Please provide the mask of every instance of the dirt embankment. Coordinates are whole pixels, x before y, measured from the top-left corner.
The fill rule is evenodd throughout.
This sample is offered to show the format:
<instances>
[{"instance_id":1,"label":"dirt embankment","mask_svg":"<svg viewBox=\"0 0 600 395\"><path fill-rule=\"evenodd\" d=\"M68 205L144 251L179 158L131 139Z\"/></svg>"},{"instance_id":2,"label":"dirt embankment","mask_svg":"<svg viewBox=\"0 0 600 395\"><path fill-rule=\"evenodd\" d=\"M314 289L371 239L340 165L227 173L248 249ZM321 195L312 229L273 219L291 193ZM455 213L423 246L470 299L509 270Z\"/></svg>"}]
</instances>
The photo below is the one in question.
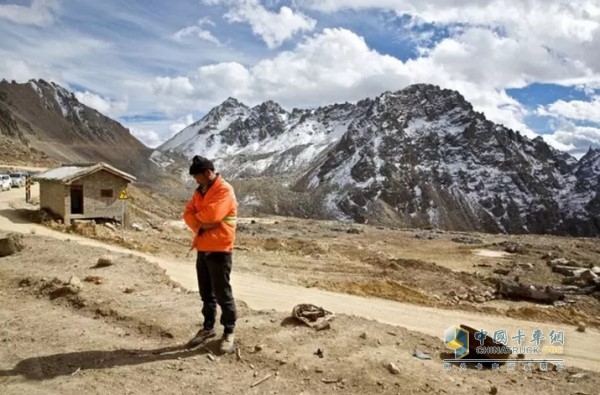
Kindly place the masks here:
<instances>
[{"instance_id":1,"label":"dirt embankment","mask_svg":"<svg viewBox=\"0 0 600 395\"><path fill-rule=\"evenodd\" d=\"M238 300L239 318L237 331L239 355L216 355L217 340L198 350L186 350L179 346L198 329L200 312L198 295L184 291L165 276L161 269L142 259L127 255L112 255L98 266L98 258L107 254L103 250L28 235L24 241L25 249L15 255L0 258L0 295L3 307L0 311L0 386L5 394L15 394L36 392L55 393L113 393L117 387L122 393L257 393L329 393L335 391L346 393L451 393L456 391L474 393L533 393L593 393L600 385L600 375L571 368L563 372L522 371L504 372L470 369L466 372L442 370L443 345L439 339L354 317L339 316L334 319L331 329L318 332L294 323L284 314L252 311ZM423 360L413 356L415 350L429 354L433 359ZM396 375L389 371L390 362L398 368Z\"/></svg>"}]
</instances>

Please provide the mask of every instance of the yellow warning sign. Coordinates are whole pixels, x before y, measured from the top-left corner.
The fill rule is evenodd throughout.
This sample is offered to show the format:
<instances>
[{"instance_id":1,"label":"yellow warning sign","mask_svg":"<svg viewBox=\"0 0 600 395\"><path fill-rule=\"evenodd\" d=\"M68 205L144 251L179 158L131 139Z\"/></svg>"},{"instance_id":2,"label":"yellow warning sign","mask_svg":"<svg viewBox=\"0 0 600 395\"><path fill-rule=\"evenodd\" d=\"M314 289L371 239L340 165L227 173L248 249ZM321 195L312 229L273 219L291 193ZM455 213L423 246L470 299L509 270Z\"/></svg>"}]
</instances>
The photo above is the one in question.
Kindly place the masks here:
<instances>
[{"instance_id":1,"label":"yellow warning sign","mask_svg":"<svg viewBox=\"0 0 600 395\"><path fill-rule=\"evenodd\" d=\"M118 199L121 200L125 200L129 199L129 196L126 189L125 188L121 190Z\"/></svg>"}]
</instances>

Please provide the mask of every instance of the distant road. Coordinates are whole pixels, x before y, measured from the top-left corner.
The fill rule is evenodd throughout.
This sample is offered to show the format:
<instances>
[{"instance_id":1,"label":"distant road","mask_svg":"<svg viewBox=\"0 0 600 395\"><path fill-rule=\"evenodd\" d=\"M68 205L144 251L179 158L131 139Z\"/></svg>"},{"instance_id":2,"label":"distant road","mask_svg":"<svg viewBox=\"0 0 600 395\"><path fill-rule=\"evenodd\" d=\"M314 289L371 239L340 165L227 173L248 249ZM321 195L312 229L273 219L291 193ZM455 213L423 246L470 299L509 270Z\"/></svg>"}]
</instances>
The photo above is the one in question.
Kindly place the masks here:
<instances>
[{"instance_id":1,"label":"distant road","mask_svg":"<svg viewBox=\"0 0 600 395\"><path fill-rule=\"evenodd\" d=\"M523 329L529 338L535 329L541 329L546 336L552 329L565 331L564 361L566 365L600 372L600 331L590 328L584 333L577 332L574 326L559 324L551 324L511 319L506 317L425 307L379 299L361 297L278 283L261 277L237 272L232 277L235 297L244 301L253 309L272 309L283 312L291 312L294 305L301 303L313 303L339 314L354 315L384 323L403 327L429 335L441 338L445 329L453 325L462 323L478 329L482 328L492 332L498 329L507 329L511 334ZM197 290L195 268L191 258L186 261L154 256L69 234L60 233L36 224L26 223L10 208L9 203L18 199L24 199L24 188L4 192L0 192L0 230L27 233L34 229L36 234L62 240L69 239L82 245L97 247L116 253L131 254L142 257L165 268L169 276L187 289ZM33 185L32 196L39 196L38 185Z\"/></svg>"}]
</instances>

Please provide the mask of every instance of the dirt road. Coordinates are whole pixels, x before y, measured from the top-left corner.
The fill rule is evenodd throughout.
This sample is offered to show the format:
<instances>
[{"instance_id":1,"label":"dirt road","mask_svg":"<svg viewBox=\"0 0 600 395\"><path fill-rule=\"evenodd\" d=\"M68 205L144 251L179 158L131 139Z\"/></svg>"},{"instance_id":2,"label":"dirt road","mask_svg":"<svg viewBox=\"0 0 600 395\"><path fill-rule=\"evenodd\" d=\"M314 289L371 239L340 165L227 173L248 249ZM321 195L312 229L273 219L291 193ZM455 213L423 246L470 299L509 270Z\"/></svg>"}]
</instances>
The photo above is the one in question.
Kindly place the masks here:
<instances>
[{"instance_id":1,"label":"dirt road","mask_svg":"<svg viewBox=\"0 0 600 395\"><path fill-rule=\"evenodd\" d=\"M567 365L600 372L600 334L597 330L591 329L584 333L577 332L575 327L531 322L481 314L431 308L372 298L366 298L276 283L256 276L233 272L233 284L236 298L243 300L252 308L257 310L270 309L287 313L298 303L313 303L340 314L354 315L440 337L446 328L461 323L492 332L499 329L505 329L512 333L522 330L528 335L527 343L534 330L541 329L546 336L552 329L565 331L565 353L562 357ZM195 271L191 256L188 261L177 261L105 244L100 242L69 234L53 231L42 226L25 222L9 205L11 201L24 198L24 188L0 193L0 230L27 233L34 231L38 235L63 240L69 239L83 245L100 247L113 252L140 256L163 267L172 279L188 289L196 289ZM32 196L38 196L38 189L36 184L32 189ZM531 358L543 358L532 354ZM557 356L546 356L553 359Z\"/></svg>"}]
</instances>

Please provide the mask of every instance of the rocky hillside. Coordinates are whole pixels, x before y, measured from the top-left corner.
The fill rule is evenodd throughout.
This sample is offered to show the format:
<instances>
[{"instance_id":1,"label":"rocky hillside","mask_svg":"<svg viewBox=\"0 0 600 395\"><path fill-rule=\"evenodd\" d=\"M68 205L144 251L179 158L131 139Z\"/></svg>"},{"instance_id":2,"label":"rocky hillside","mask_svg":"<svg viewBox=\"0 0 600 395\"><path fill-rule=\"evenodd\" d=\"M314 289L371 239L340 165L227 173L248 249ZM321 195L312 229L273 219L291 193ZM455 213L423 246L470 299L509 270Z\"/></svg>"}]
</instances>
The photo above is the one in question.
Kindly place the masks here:
<instances>
[{"instance_id":1,"label":"rocky hillside","mask_svg":"<svg viewBox=\"0 0 600 395\"><path fill-rule=\"evenodd\" d=\"M54 83L49 83L43 80L33 80L25 84L10 83L6 81L0 82L0 136L4 147L12 147L3 151L2 160L11 164L22 161L24 155L28 163L37 162L49 165L61 163L104 161L133 174L143 181L151 181L159 168L149 161L152 151L135 138L130 132L119 123L80 103L72 93ZM35 159L27 158L30 154Z\"/></svg>"},{"instance_id":2,"label":"rocky hillside","mask_svg":"<svg viewBox=\"0 0 600 395\"><path fill-rule=\"evenodd\" d=\"M540 138L531 140L514 131L490 122L457 92L425 84L420 84L352 104L338 104L311 110L295 110L288 112L275 103L269 102L250 108L231 98L212 110L202 119L184 130L160 147L159 151L180 153L188 157L198 154L214 158L222 171L229 177L270 177L287 178L291 189L303 195L311 194L310 203L319 209L301 210L313 216L408 226L431 226L449 229L515 233L564 233L580 235L600 234L599 205L600 150L592 150L579 161L565 153L554 150ZM259 192L241 199L256 204L262 200Z\"/></svg>"}]
</instances>

